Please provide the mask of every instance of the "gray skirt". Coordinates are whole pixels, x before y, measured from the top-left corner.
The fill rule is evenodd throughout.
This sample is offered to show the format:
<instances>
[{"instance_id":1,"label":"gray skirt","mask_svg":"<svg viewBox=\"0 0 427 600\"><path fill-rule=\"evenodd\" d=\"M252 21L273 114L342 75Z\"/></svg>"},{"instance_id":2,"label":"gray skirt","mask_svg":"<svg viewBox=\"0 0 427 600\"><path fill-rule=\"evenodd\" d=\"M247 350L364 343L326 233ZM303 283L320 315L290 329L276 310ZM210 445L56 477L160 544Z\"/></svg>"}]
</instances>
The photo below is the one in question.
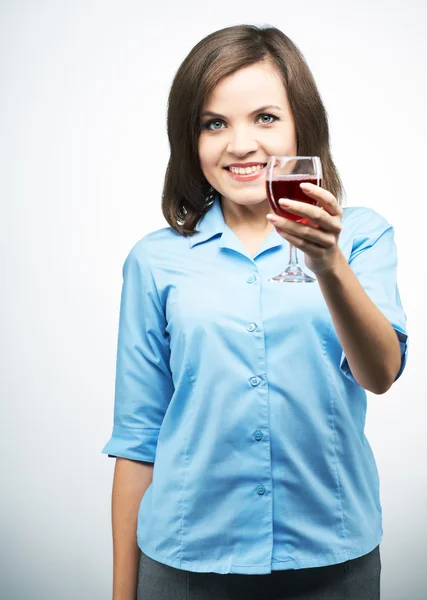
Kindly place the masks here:
<instances>
[{"instance_id":1,"label":"gray skirt","mask_svg":"<svg viewBox=\"0 0 427 600\"><path fill-rule=\"evenodd\" d=\"M273 571L272 573L259 575L200 573L178 569L155 561L141 551L139 566L137 600L380 600L380 583L381 563L379 545L374 550L364 556L341 563L329 566L291 570Z\"/></svg>"}]
</instances>

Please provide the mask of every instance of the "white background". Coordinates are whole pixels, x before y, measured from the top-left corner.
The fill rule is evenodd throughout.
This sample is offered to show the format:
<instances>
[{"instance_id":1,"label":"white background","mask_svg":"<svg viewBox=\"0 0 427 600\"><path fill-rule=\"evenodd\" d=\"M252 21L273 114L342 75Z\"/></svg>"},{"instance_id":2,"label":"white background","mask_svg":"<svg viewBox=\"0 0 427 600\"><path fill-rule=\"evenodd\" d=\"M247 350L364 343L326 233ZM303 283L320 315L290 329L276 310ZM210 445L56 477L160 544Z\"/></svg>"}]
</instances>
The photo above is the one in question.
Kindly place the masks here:
<instances>
[{"instance_id":1,"label":"white background","mask_svg":"<svg viewBox=\"0 0 427 600\"><path fill-rule=\"evenodd\" d=\"M382 600L425 600L427 593L426 570L426 381L425 377L426 303L426 143L427 139L426 36L427 7L423 0L335 2L273 0L268 3L190 0L161 2L1 0L0 5L0 98L1 400L1 435L2 459L0 596L8 600L104 600L111 597L112 559L110 508L113 461L100 453L111 433L118 315L123 261L133 244L149 231L166 226L159 205L168 152L166 132L166 102L171 81L182 60L199 40L216 29L241 23L270 24L282 29L302 51L314 75L329 115L333 156L347 191L347 204L373 207L394 225L399 255L399 286L408 321L411 354L403 377L383 396L369 395L367 435L375 454L380 474L384 524L382 545Z\"/></svg>"}]
</instances>

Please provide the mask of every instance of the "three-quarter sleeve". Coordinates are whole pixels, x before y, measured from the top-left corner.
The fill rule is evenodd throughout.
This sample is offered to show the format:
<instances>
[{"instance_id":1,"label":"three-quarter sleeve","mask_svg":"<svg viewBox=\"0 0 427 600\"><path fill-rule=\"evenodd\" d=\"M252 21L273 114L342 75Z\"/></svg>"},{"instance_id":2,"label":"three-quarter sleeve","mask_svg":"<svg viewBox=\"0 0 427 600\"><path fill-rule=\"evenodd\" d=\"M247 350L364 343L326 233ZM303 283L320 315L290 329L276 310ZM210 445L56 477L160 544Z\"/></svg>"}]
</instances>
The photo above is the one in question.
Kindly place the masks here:
<instances>
[{"instance_id":1,"label":"three-quarter sleeve","mask_svg":"<svg viewBox=\"0 0 427 600\"><path fill-rule=\"evenodd\" d=\"M399 378L403 371L407 360L407 348L406 317L402 305L397 283L397 251L394 239L394 229L382 216L370 209L355 209L354 221L355 231L349 264L369 297L388 320L394 329L400 344L401 352L401 365L395 380ZM346 357L343 351L340 365L341 371L355 383L357 383L352 374Z\"/></svg>"},{"instance_id":2,"label":"three-quarter sleeve","mask_svg":"<svg viewBox=\"0 0 427 600\"><path fill-rule=\"evenodd\" d=\"M166 411L174 390L169 363L170 355L165 315L150 267L144 241L140 240L132 249L124 262L118 337L116 368L114 411L114 423L111 437L101 452L112 457L120 457L143 461L154 462L159 431Z\"/></svg>"}]
</instances>

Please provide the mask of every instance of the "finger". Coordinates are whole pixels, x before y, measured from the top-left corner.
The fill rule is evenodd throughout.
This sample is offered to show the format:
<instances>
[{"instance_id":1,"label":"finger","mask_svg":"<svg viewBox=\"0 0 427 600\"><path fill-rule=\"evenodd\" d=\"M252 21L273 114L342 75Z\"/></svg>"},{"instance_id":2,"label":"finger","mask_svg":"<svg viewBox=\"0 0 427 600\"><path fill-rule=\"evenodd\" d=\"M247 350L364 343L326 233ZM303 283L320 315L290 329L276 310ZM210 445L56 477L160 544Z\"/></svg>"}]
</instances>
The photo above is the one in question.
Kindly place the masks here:
<instances>
[{"instance_id":1,"label":"finger","mask_svg":"<svg viewBox=\"0 0 427 600\"><path fill-rule=\"evenodd\" d=\"M315 229L318 229L320 226L316 223L315 222L310 220L311 219L306 218L299 222L305 225L309 225L311 227Z\"/></svg>"},{"instance_id":2,"label":"finger","mask_svg":"<svg viewBox=\"0 0 427 600\"><path fill-rule=\"evenodd\" d=\"M279 231L279 234L291 244L305 253L310 256L315 257L321 257L324 252L324 248L317 244L307 240L304 240L298 237L288 233Z\"/></svg>"},{"instance_id":3,"label":"finger","mask_svg":"<svg viewBox=\"0 0 427 600\"><path fill-rule=\"evenodd\" d=\"M283 230L278 223L275 228L279 230L279 233L283 232L287 235L290 235L297 239L309 242L325 249L330 249L335 246L337 242L336 235L331 233L325 232L319 229L315 229L310 226L299 226L297 230L290 225L289 228L286 224Z\"/></svg>"},{"instance_id":4,"label":"finger","mask_svg":"<svg viewBox=\"0 0 427 600\"><path fill-rule=\"evenodd\" d=\"M316 198L320 203L331 215L338 216L342 216L343 211L334 195L330 192L319 186L305 182L300 184L300 187L306 195L312 198Z\"/></svg>"},{"instance_id":5,"label":"finger","mask_svg":"<svg viewBox=\"0 0 427 600\"><path fill-rule=\"evenodd\" d=\"M284 234L293 236L301 240L305 240L313 243L325 249L329 249L338 243L336 234L324 231L319 228L315 229L309 225L304 225L274 214L268 214L267 219L273 224L280 235Z\"/></svg>"},{"instance_id":6,"label":"finger","mask_svg":"<svg viewBox=\"0 0 427 600\"><path fill-rule=\"evenodd\" d=\"M308 221L304 220L304 224L309 222L318 224L316 225L324 230L332 233L339 234L342 229L340 217L331 215L320 206L314 206L303 202L284 199L279 199L279 204L285 211L295 215L300 216Z\"/></svg>"}]
</instances>

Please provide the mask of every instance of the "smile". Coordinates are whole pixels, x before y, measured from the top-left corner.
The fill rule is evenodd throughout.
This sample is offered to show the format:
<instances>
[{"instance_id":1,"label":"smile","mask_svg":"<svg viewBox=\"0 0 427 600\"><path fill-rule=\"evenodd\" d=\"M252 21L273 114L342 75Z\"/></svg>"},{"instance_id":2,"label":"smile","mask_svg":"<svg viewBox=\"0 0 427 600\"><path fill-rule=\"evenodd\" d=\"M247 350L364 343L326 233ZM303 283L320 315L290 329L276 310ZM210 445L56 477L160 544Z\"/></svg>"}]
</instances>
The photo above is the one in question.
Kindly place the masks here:
<instances>
[{"instance_id":1,"label":"smile","mask_svg":"<svg viewBox=\"0 0 427 600\"><path fill-rule=\"evenodd\" d=\"M231 167L225 169L233 180L237 181L251 181L259 178L264 172L266 165L257 165L250 167L243 168Z\"/></svg>"}]
</instances>

